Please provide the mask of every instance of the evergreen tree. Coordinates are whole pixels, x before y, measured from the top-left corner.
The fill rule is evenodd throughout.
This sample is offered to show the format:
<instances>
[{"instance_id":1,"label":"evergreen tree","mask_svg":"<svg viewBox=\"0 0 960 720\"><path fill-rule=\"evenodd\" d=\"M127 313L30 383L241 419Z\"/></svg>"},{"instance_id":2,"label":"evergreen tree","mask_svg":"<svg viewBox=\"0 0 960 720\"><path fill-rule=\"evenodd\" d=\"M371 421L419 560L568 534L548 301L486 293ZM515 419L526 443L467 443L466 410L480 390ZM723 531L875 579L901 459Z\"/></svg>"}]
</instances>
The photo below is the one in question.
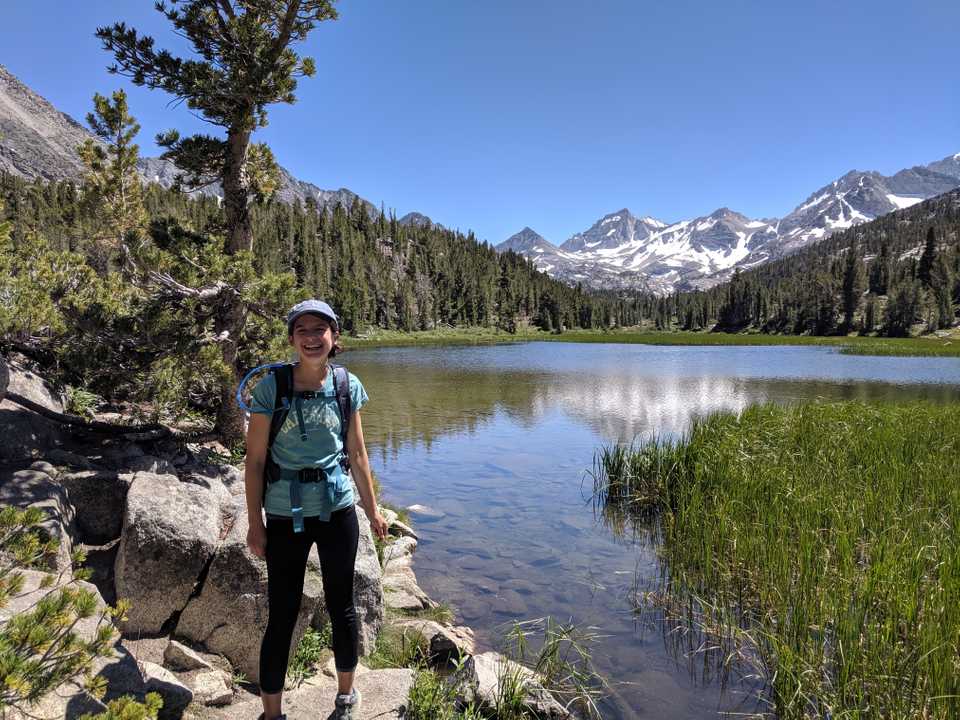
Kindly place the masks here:
<instances>
[{"instance_id":1,"label":"evergreen tree","mask_svg":"<svg viewBox=\"0 0 960 720\"><path fill-rule=\"evenodd\" d=\"M925 288L931 287L932 277L931 278L932 270L937 258L937 246L934 228L931 226L927 233L923 251L920 258L917 270L917 277Z\"/></svg>"},{"instance_id":2,"label":"evergreen tree","mask_svg":"<svg viewBox=\"0 0 960 720\"><path fill-rule=\"evenodd\" d=\"M875 330L877 322L877 302L875 297L871 295L867 299L865 306L864 312L863 333L871 333Z\"/></svg>"},{"instance_id":3,"label":"evergreen tree","mask_svg":"<svg viewBox=\"0 0 960 720\"><path fill-rule=\"evenodd\" d=\"M952 291L953 279L946 259L941 252L935 260L930 272L930 284L931 302L934 308L936 328L943 329L950 327L953 323L955 317L952 302Z\"/></svg>"},{"instance_id":4,"label":"evergreen tree","mask_svg":"<svg viewBox=\"0 0 960 720\"><path fill-rule=\"evenodd\" d=\"M857 245L852 243L845 254L842 286L843 322L844 332L848 333L854 329L854 319L859 306L863 289L863 283L862 262Z\"/></svg>"},{"instance_id":5,"label":"evergreen tree","mask_svg":"<svg viewBox=\"0 0 960 720\"><path fill-rule=\"evenodd\" d=\"M87 123L102 143L89 138L77 150L87 170L82 186L83 200L92 215L92 239L98 244L96 256L98 269L105 271L112 255L122 248L128 235L137 236L144 228L147 217L143 202L141 181L137 171L138 146L132 142L141 128L129 113L126 94L122 89L114 92L111 100L99 94L94 95L94 111L87 115Z\"/></svg>"},{"instance_id":6,"label":"evergreen tree","mask_svg":"<svg viewBox=\"0 0 960 720\"><path fill-rule=\"evenodd\" d=\"M920 318L923 305L923 294L922 287L919 281L911 279L906 279L894 288L886 307L884 315L884 328L887 335L894 337L905 337L910 335L912 326Z\"/></svg>"},{"instance_id":7,"label":"evergreen tree","mask_svg":"<svg viewBox=\"0 0 960 720\"><path fill-rule=\"evenodd\" d=\"M204 0L174 0L170 5L156 4L179 35L187 39L199 59L182 59L165 50L155 50L155 40L122 23L97 29L97 35L116 60L110 71L130 77L135 84L165 91L201 114L206 121L226 131L223 139L205 135L183 138L174 130L157 139L167 150L165 155L186 172L193 187L216 179L223 185L227 252L230 256L253 249L253 233L249 202L258 189L263 195L275 181L276 167L267 148L251 149L251 133L267 124L267 106L280 102L293 104L298 77L315 75L315 61L298 56L290 46L304 40L317 23L338 17L330 0L225 0L215 3ZM249 307L243 300L243 290L223 285L216 294L215 334L224 339L221 345L223 365L230 370L222 379L216 428L228 443L237 443L242 437L243 419L232 398L240 374L238 341L242 337ZM250 185L257 178L268 178L257 188Z\"/></svg>"},{"instance_id":8,"label":"evergreen tree","mask_svg":"<svg viewBox=\"0 0 960 720\"><path fill-rule=\"evenodd\" d=\"M94 660L111 656L115 632L110 618L122 615L126 607L98 609L96 595L75 582L89 576L88 572L80 571L70 580L54 589L54 575L46 575L46 593L28 609L8 617L0 629L0 708L12 708L31 718L31 704L69 681L83 680L85 691L100 698L106 689L103 679L91 676ZM45 519L44 511L35 507L24 510L5 505L0 511L0 609L24 590L25 578L22 569L37 568L57 552L57 541L42 539L40 528ZM127 697L121 701L128 709L128 718L155 718L162 704L159 695L150 693L144 706ZM83 636L76 628L78 621L95 618L96 630L89 636ZM84 559L79 551L73 558L77 563ZM89 720L106 720L106 715L99 715Z\"/></svg>"},{"instance_id":9,"label":"evergreen tree","mask_svg":"<svg viewBox=\"0 0 960 720\"><path fill-rule=\"evenodd\" d=\"M869 279L869 292L879 295L886 295L888 291L888 284L890 279L891 269L891 263L889 242L882 243L878 257L871 264Z\"/></svg>"}]
</instances>

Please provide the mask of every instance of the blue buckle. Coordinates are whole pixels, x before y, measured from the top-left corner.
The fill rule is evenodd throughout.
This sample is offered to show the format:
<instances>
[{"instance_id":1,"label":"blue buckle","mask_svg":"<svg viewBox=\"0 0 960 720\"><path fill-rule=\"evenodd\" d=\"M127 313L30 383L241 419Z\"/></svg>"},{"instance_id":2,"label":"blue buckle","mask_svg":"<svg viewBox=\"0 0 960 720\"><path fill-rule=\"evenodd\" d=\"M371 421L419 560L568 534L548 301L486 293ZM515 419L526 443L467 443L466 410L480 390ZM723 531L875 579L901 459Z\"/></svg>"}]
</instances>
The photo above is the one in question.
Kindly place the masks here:
<instances>
[{"instance_id":1,"label":"blue buckle","mask_svg":"<svg viewBox=\"0 0 960 720\"><path fill-rule=\"evenodd\" d=\"M303 532L304 528L303 510L302 507L292 508L294 532L297 533Z\"/></svg>"}]
</instances>

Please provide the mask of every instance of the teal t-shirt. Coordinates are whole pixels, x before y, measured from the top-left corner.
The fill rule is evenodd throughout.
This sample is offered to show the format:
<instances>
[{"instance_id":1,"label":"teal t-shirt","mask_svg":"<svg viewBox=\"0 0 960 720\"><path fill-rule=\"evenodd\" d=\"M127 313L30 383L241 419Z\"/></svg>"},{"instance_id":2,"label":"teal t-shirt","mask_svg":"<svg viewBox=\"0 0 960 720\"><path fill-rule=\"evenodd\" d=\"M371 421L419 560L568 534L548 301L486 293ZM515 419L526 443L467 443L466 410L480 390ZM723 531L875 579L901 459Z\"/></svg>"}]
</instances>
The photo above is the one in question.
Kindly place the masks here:
<instances>
[{"instance_id":1,"label":"teal t-shirt","mask_svg":"<svg viewBox=\"0 0 960 720\"><path fill-rule=\"evenodd\" d=\"M328 521L330 512L351 506L355 502L352 483L339 464L343 449L340 435L341 421L333 384L333 371L328 371L323 387L314 398L299 398L307 439L302 441L295 409L291 407L271 449L272 459L283 469L322 468L328 473L326 482L301 483L303 513L305 517L316 517ZM268 514L292 518L290 498L290 481L281 479L267 486L264 508ZM251 412L272 415L275 401L276 383L272 373L264 377L252 390ZM363 385L352 373L348 373L352 411L358 411L367 403L368 397ZM326 483L334 484L332 503Z\"/></svg>"}]
</instances>

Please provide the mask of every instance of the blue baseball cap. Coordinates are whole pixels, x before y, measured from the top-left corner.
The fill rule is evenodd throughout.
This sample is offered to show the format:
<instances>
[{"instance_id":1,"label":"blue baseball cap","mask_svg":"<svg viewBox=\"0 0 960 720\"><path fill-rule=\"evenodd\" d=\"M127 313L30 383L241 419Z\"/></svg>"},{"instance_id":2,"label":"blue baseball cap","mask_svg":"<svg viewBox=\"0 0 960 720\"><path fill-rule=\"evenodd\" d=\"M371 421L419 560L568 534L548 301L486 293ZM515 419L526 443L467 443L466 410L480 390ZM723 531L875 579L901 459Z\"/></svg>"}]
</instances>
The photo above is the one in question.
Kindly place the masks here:
<instances>
[{"instance_id":1,"label":"blue baseball cap","mask_svg":"<svg viewBox=\"0 0 960 720\"><path fill-rule=\"evenodd\" d=\"M322 316L329 321L335 331L339 333L339 323L338 319L330 305L323 301L315 299L308 299L297 304L290 309L287 315L286 319L288 330L288 334L292 334L295 321L304 314L314 314Z\"/></svg>"}]
</instances>

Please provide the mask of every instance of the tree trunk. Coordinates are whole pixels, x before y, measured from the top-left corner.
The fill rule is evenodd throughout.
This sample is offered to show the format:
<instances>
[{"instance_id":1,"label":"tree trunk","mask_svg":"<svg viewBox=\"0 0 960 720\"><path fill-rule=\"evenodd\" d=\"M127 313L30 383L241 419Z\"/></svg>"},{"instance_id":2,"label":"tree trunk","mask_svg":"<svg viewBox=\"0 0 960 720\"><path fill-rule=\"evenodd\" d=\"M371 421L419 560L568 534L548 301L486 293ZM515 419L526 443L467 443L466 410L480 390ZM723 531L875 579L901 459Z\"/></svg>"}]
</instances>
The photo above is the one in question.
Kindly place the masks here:
<instances>
[{"instance_id":1,"label":"tree trunk","mask_svg":"<svg viewBox=\"0 0 960 720\"><path fill-rule=\"evenodd\" d=\"M239 444L243 438L243 416L233 397L240 378L237 360L239 340L245 324L246 310L239 296L234 293L225 293L215 319L215 334L226 333L226 341L221 344L223 360L231 375L220 384L220 405L217 416L216 429L223 443L229 447ZM223 176L224 206L227 235L226 251L230 256L245 250L252 250L252 228L249 205L249 190L245 164L251 134L249 130L238 128L229 128L227 135L227 145Z\"/></svg>"},{"instance_id":2,"label":"tree trunk","mask_svg":"<svg viewBox=\"0 0 960 720\"><path fill-rule=\"evenodd\" d=\"M8 387L9 379L9 372L6 360L1 354L0 357L0 402L2 402L5 396Z\"/></svg>"},{"instance_id":3,"label":"tree trunk","mask_svg":"<svg viewBox=\"0 0 960 720\"><path fill-rule=\"evenodd\" d=\"M214 331L218 336L226 332L226 340L221 343L223 361L230 372L230 376L220 383L220 404L217 415L216 430L224 445L231 448L242 442L244 434L243 415L235 400L235 392L241 378L238 362L238 345L245 323L247 309L239 297L234 293L226 293L215 319Z\"/></svg>"},{"instance_id":4,"label":"tree trunk","mask_svg":"<svg viewBox=\"0 0 960 720\"><path fill-rule=\"evenodd\" d=\"M231 255L243 250L251 250L253 237L249 205L249 188L245 170L245 164L251 131L231 128L227 135L227 148L224 168L223 185L224 197L223 201L227 231L227 252Z\"/></svg>"}]
</instances>

